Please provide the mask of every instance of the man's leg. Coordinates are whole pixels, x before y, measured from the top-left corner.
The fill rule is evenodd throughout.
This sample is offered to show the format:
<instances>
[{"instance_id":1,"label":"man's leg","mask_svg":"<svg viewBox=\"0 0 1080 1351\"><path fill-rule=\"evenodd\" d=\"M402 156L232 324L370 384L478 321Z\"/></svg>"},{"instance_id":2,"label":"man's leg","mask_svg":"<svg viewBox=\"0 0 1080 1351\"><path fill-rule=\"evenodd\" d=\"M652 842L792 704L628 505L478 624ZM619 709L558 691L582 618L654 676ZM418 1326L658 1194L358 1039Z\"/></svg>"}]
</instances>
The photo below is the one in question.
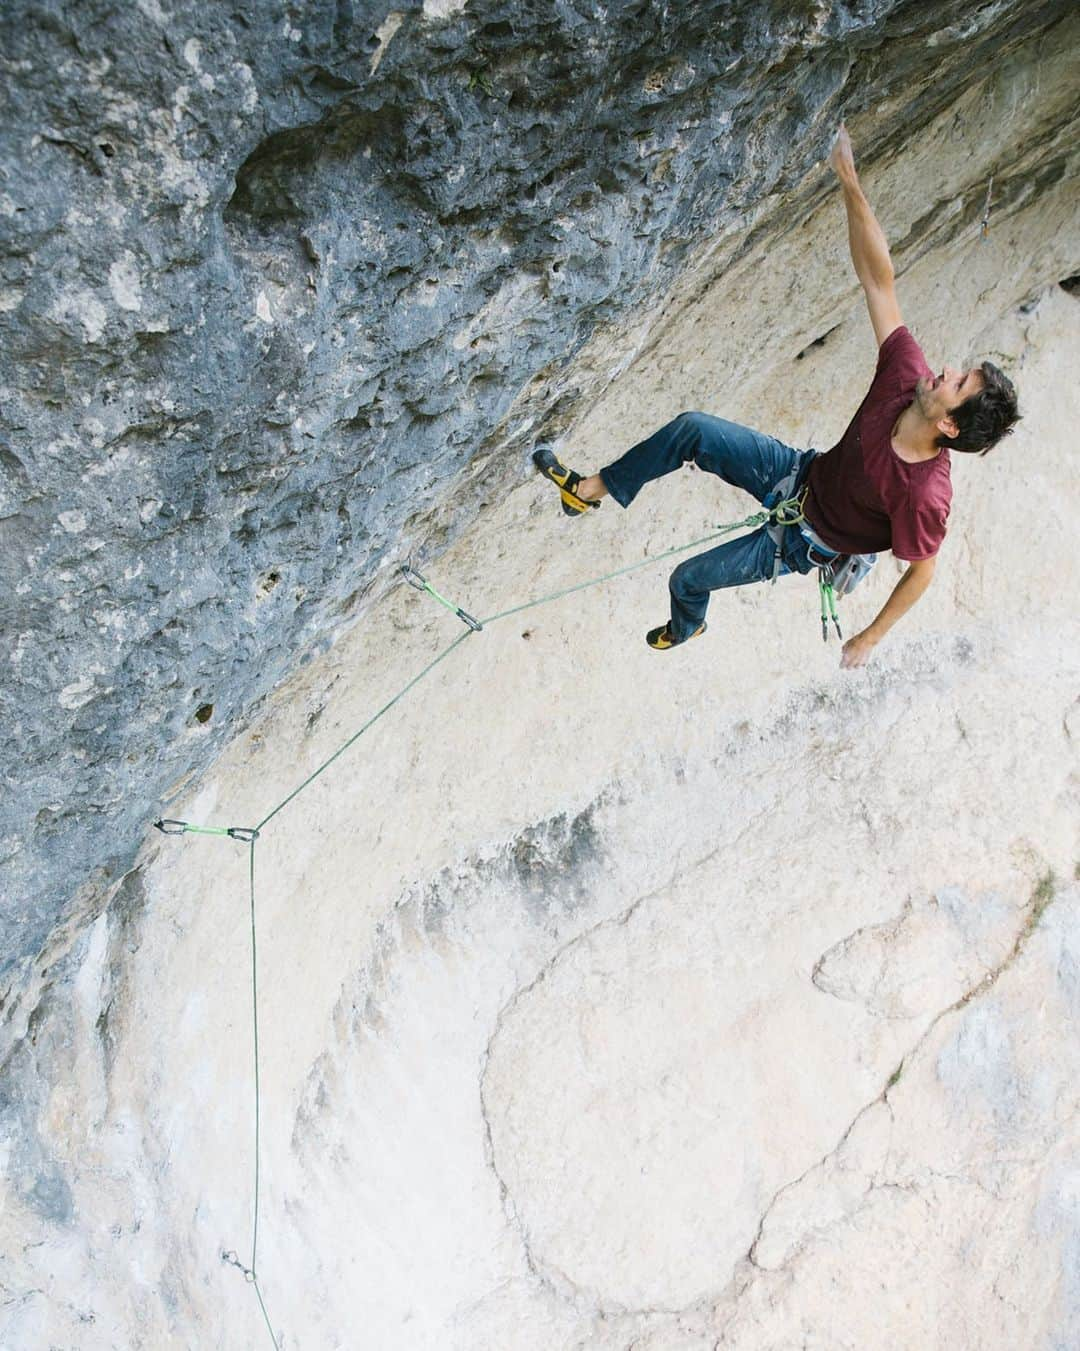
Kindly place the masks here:
<instances>
[{"instance_id":1,"label":"man's leg","mask_svg":"<svg viewBox=\"0 0 1080 1351\"><path fill-rule=\"evenodd\" d=\"M760 502L793 467L798 452L773 437L708 414L689 412L680 415L595 475L582 479L576 491L586 500L598 500L609 492L620 505L628 507L644 484L671 472L690 462L749 492Z\"/></svg>"},{"instance_id":2,"label":"man's leg","mask_svg":"<svg viewBox=\"0 0 1080 1351\"><path fill-rule=\"evenodd\" d=\"M676 567L670 577L671 619L668 627L674 643L682 642L692 636L703 624L711 591L770 579L774 575L775 545L765 526L749 534L732 540L685 561ZM811 570L804 541L796 528L785 530L781 575L794 571L804 573Z\"/></svg>"}]
</instances>

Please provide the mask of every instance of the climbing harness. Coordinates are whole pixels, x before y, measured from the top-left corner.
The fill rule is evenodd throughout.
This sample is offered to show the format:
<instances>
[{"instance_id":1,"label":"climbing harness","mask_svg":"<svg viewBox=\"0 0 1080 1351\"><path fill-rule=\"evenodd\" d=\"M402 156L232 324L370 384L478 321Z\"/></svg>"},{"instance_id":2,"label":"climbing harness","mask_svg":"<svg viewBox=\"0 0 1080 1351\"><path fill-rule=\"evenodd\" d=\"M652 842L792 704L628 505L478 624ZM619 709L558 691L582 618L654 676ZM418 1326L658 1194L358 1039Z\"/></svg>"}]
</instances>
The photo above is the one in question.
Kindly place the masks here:
<instances>
[{"instance_id":1,"label":"climbing harness","mask_svg":"<svg viewBox=\"0 0 1080 1351\"><path fill-rule=\"evenodd\" d=\"M837 598L848 594L868 573L876 560L877 554L843 555L829 548L808 523L804 511L806 493L805 480L816 452L807 452L789 473L767 494L763 504L768 509L769 533L775 549L771 583L775 583L783 566L783 546L786 530L796 527L806 542L808 559L818 572L820 608L823 641L828 641L830 620L842 642L843 636L838 617Z\"/></svg>"},{"instance_id":2,"label":"climbing harness","mask_svg":"<svg viewBox=\"0 0 1080 1351\"><path fill-rule=\"evenodd\" d=\"M800 457L790 472L773 487L762 501L768 513L768 533L774 545L774 560L770 581L773 585L779 577L783 563L783 545L786 529L800 525L805 519L803 508L805 497L804 481L816 452L810 451Z\"/></svg>"},{"instance_id":3,"label":"climbing harness","mask_svg":"<svg viewBox=\"0 0 1080 1351\"><path fill-rule=\"evenodd\" d=\"M257 1274L261 1159L259 1017L255 872L255 850L264 828L412 689L473 634L498 621L621 576L707 544L740 530L766 526L777 547L773 581L781 568L783 532L792 527L806 530L800 472L809 464L810 454L765 499L762 510L737 522L717 525L712 533L590 579L535 598L478 620L454 602L441 595L413 565L411 559L400 567L401 576L412 588L427 594L462 621L466 628L313 771L253 827L205 826L170 818L159 818L152 825L165 836L202 835L223 837L248 845L248 855L254 1087L254 1165L253 1210L250 1265L245 1265L234 1250L221 1250L222 1262L237 1269L254 1289L267 1330L277 1351L279 1344L268 1313ZM828 590L831 619L840 633L835 608L835 594L844 594L832 573ZM823 626L825 630L825 591L823 583Z\"/></svg>"},{"instance_id":4,"label":"climbing harness","mask_svg":"<svg viewBox=\"0 0 1080 1351\"><path fill-rule=\"evenodd\" d=\"M775 546L773 568L770 580L771 584L775 583L780 574L783 563L783 542L786 530L792 527L801 526L805 519L803 508L805 497L805 489L798 496L784 497L769 510L769 534Z\"/></svg>"}]
</instances>

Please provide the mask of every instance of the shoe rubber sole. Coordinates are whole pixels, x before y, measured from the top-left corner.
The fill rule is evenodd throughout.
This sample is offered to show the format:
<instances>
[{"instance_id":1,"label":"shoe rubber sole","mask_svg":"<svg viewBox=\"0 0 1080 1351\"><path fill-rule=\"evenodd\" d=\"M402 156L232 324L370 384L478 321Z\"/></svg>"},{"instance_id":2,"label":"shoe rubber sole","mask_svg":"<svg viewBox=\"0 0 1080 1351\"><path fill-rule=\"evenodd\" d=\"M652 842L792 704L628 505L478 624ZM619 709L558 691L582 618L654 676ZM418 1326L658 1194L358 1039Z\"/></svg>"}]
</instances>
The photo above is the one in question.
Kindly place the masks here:
<instances>
[{"instance_id":1,"label":"shoe rubber sole","mask_svg":"<svg viewBox=\"0 0 1080 1351\"><path fill-rule=\"evenodd\" d=\"M676 642L671 638L668 623L648 631L646 641L649 647L658 651L665 651L689 641L705 633L707 629L707 623L703 622L699 628L686 639Z\"/></svg>"}]
</instances>

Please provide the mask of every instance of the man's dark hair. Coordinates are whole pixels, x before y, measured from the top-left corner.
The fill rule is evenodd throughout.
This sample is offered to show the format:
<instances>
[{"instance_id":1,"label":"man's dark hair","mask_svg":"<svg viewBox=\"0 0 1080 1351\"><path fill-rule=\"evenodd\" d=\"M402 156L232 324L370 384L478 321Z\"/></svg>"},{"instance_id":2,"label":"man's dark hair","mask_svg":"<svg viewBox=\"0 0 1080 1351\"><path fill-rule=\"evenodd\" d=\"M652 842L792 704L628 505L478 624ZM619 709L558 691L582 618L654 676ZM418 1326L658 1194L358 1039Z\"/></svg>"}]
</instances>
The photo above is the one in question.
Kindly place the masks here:
<instances>
[{"instance_id":1,"label":"man's dark hair","mask_svg":"<svg viewBox=\"0 0 1080 1351\"><path fill-rule=\"evenodd\" d=\"M1001 439L1010 433L1020 418L1015 387L999 368L987 360L980 365L985 387L952 410L950 416L959 429L955 437L937 436L936 445L964 452L976 452L985 454Z\"/></svg>"}]
</instances>

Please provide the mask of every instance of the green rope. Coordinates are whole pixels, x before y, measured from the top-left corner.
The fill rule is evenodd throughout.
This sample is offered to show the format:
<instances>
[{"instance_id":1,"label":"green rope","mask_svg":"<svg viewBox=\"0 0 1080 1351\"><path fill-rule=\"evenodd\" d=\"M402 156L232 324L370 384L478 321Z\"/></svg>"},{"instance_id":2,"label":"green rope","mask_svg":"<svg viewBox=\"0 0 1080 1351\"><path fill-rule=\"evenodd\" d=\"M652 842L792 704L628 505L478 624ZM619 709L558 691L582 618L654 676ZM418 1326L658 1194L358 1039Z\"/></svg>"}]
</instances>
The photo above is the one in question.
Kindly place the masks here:
<instances>
[{"instance_id":1,"label":"green rope","mask_svg":"<svg viewBox=\"0 0 1080 1351\"><path fill-rule=\"evenodd\" d=\"M720 526L711 534L678 546L578 584L559 590L497 613L481 621L485 625L580 591L659 562L674 555L705 544L740 529L761 525L769 519L769 512L761 512L736 523Z\"/></svg>"},{"instance_id":2,"label":"green rope","mask_svg":"<svg viewBox=\"0 0 1080 1351\"><path fill-rule=\"evenodd\" d=\"M423 679L471 634L471 628L460 635L384 705L326 761L321 765L271 811L263 819L255 829L260 830L303 791L347 750L371 727L417 684Z\"/></svg>"},{"instance_id":3,"label":"green rope","mask_svg":"<svg viewBox=\"0 0 1080 1351\"><path fill-rule=\"evenodd\" d=\"M763 511L738 522L718 527L713 533L581 583L533 599L520 605L501 611L478 623L486 625L656 563L674 555L710 542L738 530L763 524L769 519L769 512ZM474 631L471 627L446 648L399 692L381 708L325 762L264 817L255 828L260 831L281 811L348 749L409 691L424 678ZM418 589L425 591L459 617L463 614L460 608L437 593L428 583L424 582Z\"/></svg>"},{"instance_id":4,"label":"green rope","mask_svg":"<svg viewBox=\"0 0 1080 1351\"><path fill-rule=\"evenodd\" d=\"M255 1133L254 1151L255 1165L251 1269L253 1276L257 1269L256 1263L259 1213L260 1167L260 1073L258 1009L256 908L255 875L255 841L251 841L249 852L249 874L253 1023L254 1097L254 1110Z\"/></svg>"},{"instance_id":5,"label":"green rope","mask_svg":"<svg viewBox=\"0 0 1080 1351\"><path fill-rule=\"evenodd\" d=\"M197 833L212 835L230 835L245 841L258 833L453 651L473 632L478 631L484 626L590 588L662 561L675 555L706 544L739 530L757 527L777 516L785 525L802 516L787 518L783 514L787 508L800 506L796 498L774 506L771 512L764 510L733 523L718 526L709 534L579 583L538 597L498 612L481 621L475 620L453 602L448 600L408 565L405 570L406 578L415 589L425 592L466 623L469 629L443 650L370 718L322 764L280 802L254 828L201 827L182 822L158 822L158 828L170 834Z\"/></svg>"},{"instance_id":6,"label":"green rope","mask_svg":"<svg viewBox=\"0 0 1080 1351\"><path fill-rule=\"evenodd\" d=\"M257 1278L257 1252L259 1217L260 1179L260 1155L261 1111L259 1034L257 966L256 894L255 889L255 850L256 840L251 839L249 853L249 879L250 901L253 1027L254 1099L255 1104L254 1183L251 1277L267 1329L276 1349L278 1345L266 1308Z\"/></svg>"},{"instance_id":7,"label":"green rope","mask_svg":"<svg viewBox=\"0 0 1080 1351\"><path fill-rule=\"evenodd\" d=\"M258 991L257 972L257 944L255 866L255 847L257 836L252 836L249 842L249 897L251 940L251 974L254 1086L254 1173L251 1266L245 1266L234 1251L221 1252L222 1261L238 1269L254 1288L266 1327L276 1351L280 1351L257 1277L257 1254L260 1202L261 1112ZM199 831L195 833L220 833L213 831Z\"/></svg>"},{"instance_id":8,"label":"green rope","mask_svg":"<svg viewBox=\"0 0 1080 1351\"><path fill-rule=\"evenodd\" d=\"M277 1339L272 1327L262 1293L256 1278L252 1281L267 1330L272 1340L273 1345L277 1350L278 1346Z\"/></svg>"},{"instance_id":9,"label":"green rope","mask_svg":"<svg viewBox=\"0 0 1080 1351\"><path fill-rule=\"evenodd\" d=\"M249 898L251 941L251 970L254 1082L254 1188L251 1257L250 1267L245 1267L233 1253L222 1253L223 1259L241 1270L254 1287L265 1324L276 1351L278 1344L257 1278L257 1258L261 1173L261 1089L259 1044L257 938L255 872L255 845L262 829L352 746L365 733L472 634L483 626L581 591L648 566L741 529L759 526L770 520L770 511L762 511L735 523L719 526L710 534L569 587L563 588L501 611L482 621L476 621L459 607L442 597L430 584L413 572L412 585L428 594L470 625L374 714L324 762L252 828L205 827L178 821L159 821L154 824L166 834L198 834L229 837L249 843ZM791 504L782 502L772 513L781 513Z\"/></svg>"}]
</instances>

